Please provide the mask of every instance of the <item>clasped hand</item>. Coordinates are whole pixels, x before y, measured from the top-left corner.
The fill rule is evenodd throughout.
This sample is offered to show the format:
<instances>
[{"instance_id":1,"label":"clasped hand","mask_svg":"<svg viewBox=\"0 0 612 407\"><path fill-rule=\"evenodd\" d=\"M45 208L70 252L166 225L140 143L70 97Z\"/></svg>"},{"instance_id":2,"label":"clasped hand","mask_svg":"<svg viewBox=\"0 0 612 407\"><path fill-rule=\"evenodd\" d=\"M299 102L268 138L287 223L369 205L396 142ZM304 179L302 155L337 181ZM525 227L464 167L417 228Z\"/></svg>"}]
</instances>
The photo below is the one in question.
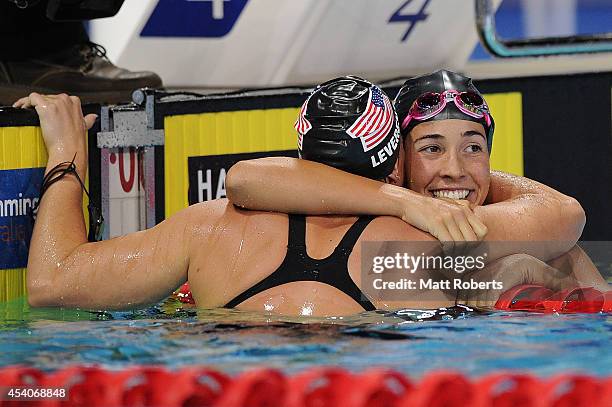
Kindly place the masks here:
<instances>
[{"instance_id":1,"label":"clasped hand","mask_svg":"<svg viewBox=\"0 0 612 407\"><path fill-rule=\"evenodd\" d=\"M418 200L415 206L415 202L406 203L402 209L402 220L430 234L441 242L467 242L480 241L487 235L487 228L484 224L474 213L470 206L470 202L463 200L454 200L446 198L433 198L425 196L421 196Z\"/></svg>"}]
</instances>

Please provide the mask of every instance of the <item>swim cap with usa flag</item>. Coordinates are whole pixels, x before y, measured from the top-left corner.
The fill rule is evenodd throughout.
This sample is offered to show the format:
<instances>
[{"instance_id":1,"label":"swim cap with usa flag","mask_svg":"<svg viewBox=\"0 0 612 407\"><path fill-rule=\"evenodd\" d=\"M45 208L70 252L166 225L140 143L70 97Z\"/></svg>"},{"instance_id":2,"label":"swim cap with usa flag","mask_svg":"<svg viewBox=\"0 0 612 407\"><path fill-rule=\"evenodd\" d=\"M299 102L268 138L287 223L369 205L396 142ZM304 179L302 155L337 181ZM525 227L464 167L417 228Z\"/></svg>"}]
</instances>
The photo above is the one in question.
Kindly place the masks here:
<instances>
[{"instance_id":1,"label":"swim cap with usa flag","mask_svg":"<svg viewBox=\"0 0 612 407\"><path fill-rule=\"evenodd\" d=\"M318 86L303 104L295 124L298 135L298 149L300 158L318 162L355 174L374 179L382 179L391 173L397 160L400 144L400 135L396 113L388 97L381 89L364 79L354 76L344 76L326 82Z\"/></svg>"}]
</instances>

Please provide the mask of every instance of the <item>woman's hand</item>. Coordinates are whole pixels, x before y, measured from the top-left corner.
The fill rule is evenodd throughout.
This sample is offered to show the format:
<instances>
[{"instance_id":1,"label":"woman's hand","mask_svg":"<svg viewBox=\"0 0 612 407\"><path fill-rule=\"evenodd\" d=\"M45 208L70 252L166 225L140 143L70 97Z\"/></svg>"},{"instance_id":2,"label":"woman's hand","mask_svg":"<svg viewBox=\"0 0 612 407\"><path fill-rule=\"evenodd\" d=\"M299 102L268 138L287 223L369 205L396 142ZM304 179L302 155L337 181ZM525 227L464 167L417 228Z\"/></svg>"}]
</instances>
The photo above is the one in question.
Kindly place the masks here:
<instances>
[{"instance_id":1,"label":"woman's hand","mask_svg":"<svg viewBox=\"0 0 612 407\"><path fill-rule=\"evenodd\" d=\"M414 199L401 201L400 215L401 219L413 226L430 234L442 242L480 241L487 235L487 228L473 212L468 201L454 200L443 198L433 198L414 194Z\"/></svg>"},{"instance_id":2,"label":"woman's hand","mask_svg":"<svg viewBox=\"0 0 612 407\"><path fill-rule=\"evenodd\" d=\"M482 269L467 273L463 277L464 282L473 281L477 283L497 282L502 285L497 289L470 289L460 290L458 294L458 303L480 308L493 308L502 293L517 285L526 284L540 285L553 291L557 291L578 286L577 280L571 275L552 267L532 256L524 254L515 254L498 259Z\"/></svg>"},{"instance_id":3,"label":"woman's hand","mask_svg":"<svg viewBox=\"0 0 612 407\"><path fill-rule=\"evenodd\" d=\"M86 133L88 129L92 127L96 119L96 114L90 114L83 117L80 100L75 96L69 96L65 94L57 95L43 95L36 93L32 93L28 96L20 99L12 105L13 107L20 108L35 108L40 118L40 124L44 140L50 155L54 152L72 154L81 151L85 148Z\"/></svg>"}]
</instances>

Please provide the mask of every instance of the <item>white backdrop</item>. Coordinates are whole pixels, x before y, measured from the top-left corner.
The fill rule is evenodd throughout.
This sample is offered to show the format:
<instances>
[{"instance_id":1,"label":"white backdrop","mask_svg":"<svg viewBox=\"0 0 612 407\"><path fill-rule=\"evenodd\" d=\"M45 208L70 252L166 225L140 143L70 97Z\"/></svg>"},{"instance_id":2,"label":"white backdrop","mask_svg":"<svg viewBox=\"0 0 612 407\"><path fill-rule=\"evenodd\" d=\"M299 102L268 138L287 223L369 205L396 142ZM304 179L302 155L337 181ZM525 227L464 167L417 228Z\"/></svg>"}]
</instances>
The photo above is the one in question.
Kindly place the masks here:
<instances>
[{"instance_id":1,"label":"white backdrop","mask_svg":"<svg viewBox=\"0 0 612 407\"><path fill-rule=\"evenodd\" d=\"M152 70L161 75L167 87L219 87L223 88L315 83L341 74L354 73L375 80L418 73L441 67L459 70L464 67L477 41L474 19L474 0L127 0L116 17L91 21L91 38L108 48L108 55L117 65L137 70ZM209 35L207 28L220 24L230 30L226 35ZM246 2L237 18L226 11ZM165 5L153 18L156 8ZM143 28L149 33L142 37Z\"/></svg>"}]
</instances>

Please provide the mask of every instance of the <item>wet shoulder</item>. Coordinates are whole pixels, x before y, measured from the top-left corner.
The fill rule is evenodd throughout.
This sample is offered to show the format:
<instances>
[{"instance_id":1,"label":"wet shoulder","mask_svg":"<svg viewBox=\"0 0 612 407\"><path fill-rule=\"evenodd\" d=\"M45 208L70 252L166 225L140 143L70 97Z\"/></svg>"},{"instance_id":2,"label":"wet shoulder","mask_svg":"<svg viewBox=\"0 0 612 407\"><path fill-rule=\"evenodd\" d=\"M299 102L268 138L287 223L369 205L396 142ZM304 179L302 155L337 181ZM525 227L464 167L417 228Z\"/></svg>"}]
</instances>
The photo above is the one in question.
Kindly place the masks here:
<instances>
[{"instance_id":1,"label":"wet shoulder","mask_svg":"<svg viewBox=\"0 0 612 407\"><path fill-rule=\"evenodd\" d=\"M201 220L213 220L216 222L222 222L226 224L246 226L248 228L264 229L277 228L286 228L287 224L287 215L282 213L259 211L243 209L234 205L226 199L218 199L192 205L190 208L198 218L199 216Z\"/></svg>"}]
</instances>

